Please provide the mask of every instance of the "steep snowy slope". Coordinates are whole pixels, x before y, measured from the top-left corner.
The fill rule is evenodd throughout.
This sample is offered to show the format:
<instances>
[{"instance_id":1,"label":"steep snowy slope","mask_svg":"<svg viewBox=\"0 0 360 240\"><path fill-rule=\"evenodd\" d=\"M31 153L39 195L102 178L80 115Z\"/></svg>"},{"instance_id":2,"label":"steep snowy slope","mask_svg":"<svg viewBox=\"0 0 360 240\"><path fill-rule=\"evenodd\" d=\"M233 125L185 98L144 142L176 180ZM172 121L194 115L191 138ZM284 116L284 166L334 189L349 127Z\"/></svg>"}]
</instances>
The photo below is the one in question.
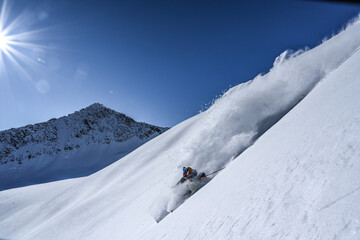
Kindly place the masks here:
<instances>
[{"instance_id":1,"label":"steep snowy slope","mask_svg":"<svg viewBox=\"0 0 360 240\"><path fill-rule=\"evenodd\" d=\"M138 239L207 239L316 239L360 239L360 118L360 50L358 52L324 80L298 105L255 143L234 161L215 179L199 191L172 214Z\"/></svg>"},{"instance_id":2,"label":"steep snowy slope","mask_svg":"<svg viewBox=\"0 0 360 240\"><path fill-rule=\"evenodd\" d=\"M336 229L355 226L357 213L352 202L358 192L353 173L359 170L353 157L358 155L357 140L350 149L347 144L352 137L352 130L357 130L356 123L358 116L355 93L359 91L358 49L360 45L360 22L355 22L344 31L311 51L297 53L292 55L284 54L277 59L269 73L231 89L208 110L174 127L108 167L88 177L32 186L0 192L0 238L17 239L147 239L176 238L181 239L236 238L243 232L250 239L279 239L304 234L299 237L311 239L328 231L328 236L334 236ZM179 202L177 193L170 188L181 177L181 168L189 164L200 171L211 172L223 166L229 165L221 174L158 224L154 220L165 210L172 210ZM292 108L291 114L260 138L263 133ZM350 159L347 164L339 162L339 173L331 160L337 158ZM350 208L354 214L354 220L347 225L340 222L345 221ZM324 80L304 101L295 106L320 80ZM308 209L307 213L298 216L300 209ZM337 209L342 200L351 201ZM336 185L337 181L345 186L341 189ZM306 227L298 229L302 220ZM242 152L256 141L246 152ZM327 229L326 224L334 228Z\"/></svg>"},{"instance_id":3,"label":"steep snowy slope","mask_svg":"<svg viewBox=\"0 0 360 240\"><path fill-rule=\"evenodd\" d=\"M45 122L0 132L0 190L27 185L75 177L86 176L98 170L103 168L117 160L167 129L144 123L137 122L123 114L107 108L100 104L93 104L88 107L67 116Z\"/></svg>"}]
</instances>

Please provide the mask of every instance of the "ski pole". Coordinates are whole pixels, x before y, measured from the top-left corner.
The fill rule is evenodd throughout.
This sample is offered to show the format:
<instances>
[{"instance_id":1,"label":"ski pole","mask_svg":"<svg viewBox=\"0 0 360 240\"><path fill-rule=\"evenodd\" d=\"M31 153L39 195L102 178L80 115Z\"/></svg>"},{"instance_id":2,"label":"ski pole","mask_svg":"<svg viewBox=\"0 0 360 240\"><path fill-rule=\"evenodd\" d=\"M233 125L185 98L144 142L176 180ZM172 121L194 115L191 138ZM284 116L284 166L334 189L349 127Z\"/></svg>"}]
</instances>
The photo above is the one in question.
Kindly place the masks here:
<instances>
[{"instance_id":1,"label":"ski pole","mask_svg":"<svg viewBox=\"0 0 360 240\"><path fill-rule=\"evenodd\" d=\"M226 168L224 167L222 168L217 170L207 175L208 176L209 176L218 172Z\"/></svg>"}]
</instances>

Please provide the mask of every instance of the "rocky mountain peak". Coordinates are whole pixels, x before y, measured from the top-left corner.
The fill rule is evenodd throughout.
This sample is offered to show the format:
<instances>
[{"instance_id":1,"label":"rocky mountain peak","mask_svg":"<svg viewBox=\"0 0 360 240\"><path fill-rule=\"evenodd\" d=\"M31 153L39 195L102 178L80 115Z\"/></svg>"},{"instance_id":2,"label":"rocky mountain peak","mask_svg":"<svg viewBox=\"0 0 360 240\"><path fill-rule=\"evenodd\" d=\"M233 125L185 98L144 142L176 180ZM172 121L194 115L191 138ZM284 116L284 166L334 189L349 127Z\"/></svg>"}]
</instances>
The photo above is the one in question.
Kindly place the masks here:
<instances>
[{"instance_id":1,"label":"rocky mountain peak","mask_svg":"<svg viewBox=\"0 0 360 240\"><path fill-rule=\"evenodd\" d=\"M83 146L91 144L109 144L115 142L124 142L130 139L137 138L141 140L149 139L167 130L168 128L159 127L145 123L139 123L122 113L117 112L99 103L94 104L66 116L56 119L55 118L45 122L14 129L6 130L0 132L0 164L4 165L8 163L15 162L21 164L24 160L33 159L43 155L54 156L65 151L75 151Z\"/></svg>"}]
</instances>

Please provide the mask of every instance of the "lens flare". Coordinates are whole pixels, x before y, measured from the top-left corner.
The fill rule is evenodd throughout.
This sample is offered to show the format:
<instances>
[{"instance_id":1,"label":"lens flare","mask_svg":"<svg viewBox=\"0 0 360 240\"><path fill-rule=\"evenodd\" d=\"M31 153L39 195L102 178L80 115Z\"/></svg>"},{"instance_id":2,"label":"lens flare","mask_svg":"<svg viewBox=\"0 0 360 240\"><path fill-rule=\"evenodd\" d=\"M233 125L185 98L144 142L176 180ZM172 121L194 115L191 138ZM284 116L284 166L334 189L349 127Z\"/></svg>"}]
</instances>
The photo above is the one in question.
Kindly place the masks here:
<instances>
[{"instance_id":1,"label":"lens flare","mask_svg":"<svg viewBox=\"0 0 360 240\"><path fill-rule=\"evenodd\" d=\"M10 81L11 78L23 79L29 81L36 89L36 82L32 75L44 74L47 70L44 66L44 62L37 61L38 57L33 54L35 52L46 52L49 48L41 43L39 38L40 34L44 33L48 29L35 29L31 26L36 26L37 23L45 18L36 18L36 12L27 9L14 18L9 18L10 14L9 0L3 0L0 13L0 81Z\"/></svg>"},{"instance_id":2,"label":"lens flare","mask_svg":"<svg viewBox=\"0 0 360 240\"><path fill-rule=\"evenodd\" d=\"M1 52L6 50L8 47L8 40L6 36L1 32L0 33L0 50Z\"/></svg>"}]
</instances>

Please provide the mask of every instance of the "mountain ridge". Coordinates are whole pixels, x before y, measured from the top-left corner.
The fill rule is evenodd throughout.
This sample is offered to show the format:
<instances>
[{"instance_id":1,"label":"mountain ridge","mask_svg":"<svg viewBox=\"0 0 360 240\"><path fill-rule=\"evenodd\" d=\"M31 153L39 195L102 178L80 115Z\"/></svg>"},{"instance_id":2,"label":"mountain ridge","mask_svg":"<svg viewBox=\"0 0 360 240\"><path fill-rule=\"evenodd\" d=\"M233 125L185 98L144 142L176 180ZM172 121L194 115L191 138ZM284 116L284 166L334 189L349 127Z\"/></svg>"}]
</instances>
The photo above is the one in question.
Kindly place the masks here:
<instances>
[{"instance_id":1,"label":"mountain ridge","mask_svg":"<svg viewBox=\"0 0 360 240\"><path fill-rule=\"evenodd\" d=\"M107 145L124 143L132 139L137 139L139 143L133 143L138 146L145 142L169 129L145 123L138 122L122 113L117 112L98 103L94 103L87 107L75 112L59 118L53 118L45 122L29 125L23 127L0 131L0 171L5 175L4 171L11 170L20 169L23 164L30 164L40 158L46 157L52 159L62 155L66 155L59 158L66 158L70 157L86 146L93 145ZM6 188L4 183L0 184L0 188ZM41 160L49 164L50 160L46 159Z\"/></svg>"}]
</instances>

